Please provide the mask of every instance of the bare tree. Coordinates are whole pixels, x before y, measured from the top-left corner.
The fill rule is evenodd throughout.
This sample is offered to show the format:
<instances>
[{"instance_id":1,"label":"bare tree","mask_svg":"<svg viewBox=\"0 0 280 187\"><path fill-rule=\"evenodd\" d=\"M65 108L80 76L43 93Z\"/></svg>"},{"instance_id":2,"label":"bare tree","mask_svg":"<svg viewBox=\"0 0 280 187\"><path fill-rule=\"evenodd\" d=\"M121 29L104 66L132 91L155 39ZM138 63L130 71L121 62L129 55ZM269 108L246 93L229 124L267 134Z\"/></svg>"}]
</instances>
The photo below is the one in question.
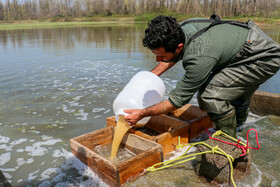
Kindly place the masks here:
<instances>
[{"instance_id":1,"label":"bare tree","mask_svg":"<svg viewBox=\"0 0 280 187\"><path fill-rule=\"evenodd\" d=\"M0 0L0 20L3 20L4 18L4 6L2 2Z\"/></svg>"},{"instance_id":2,"label":"bare tree","mask_svg":"<svg viewBox=\"0 0 280 187\"><path fill-rule=\"evenodd\" d=\"M195 16L208 16L213 13L221 15L222 17L227 16L262 16L266 17L275 16L279 16L280 0L6 0L4 4L1 0L0 3L0 20L38 19L43 18L62 17L66 17L70 16L74 17L91 16L102 14L112 15L113 14L135 14L133 15L148 13L157 11L161 9L166 9L171 12L175 12L183 14L189 14Z\"/></svg>"}]
</instances>

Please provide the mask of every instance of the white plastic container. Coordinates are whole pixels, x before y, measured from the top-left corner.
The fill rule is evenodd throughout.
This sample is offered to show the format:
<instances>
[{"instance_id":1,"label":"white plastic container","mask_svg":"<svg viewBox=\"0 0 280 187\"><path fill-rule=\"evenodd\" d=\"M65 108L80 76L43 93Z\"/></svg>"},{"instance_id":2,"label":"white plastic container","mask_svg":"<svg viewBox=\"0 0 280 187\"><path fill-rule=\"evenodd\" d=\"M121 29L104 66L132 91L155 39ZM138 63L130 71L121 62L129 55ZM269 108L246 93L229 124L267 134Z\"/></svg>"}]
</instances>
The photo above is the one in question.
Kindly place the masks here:
<instances>
[{"instance_id":1,"label":"white plastic container","mask_svg":"<svg viewBox=\"0 0 280 187\"><path fill-rule=\"evenodd\" d=\"M162 80L155 74L148 71L141 71L136 74L128 83L119 94L116 98L113 103L113 110L116 116L116 120L118 120L118 115L128 115L122 110L129 109L143 109L158 103L162 101L165 93L165 86ZM150 117L146 117L137 122L136 127L140 127L145 125L149 121Z\"/></svg>"}]
</instances>

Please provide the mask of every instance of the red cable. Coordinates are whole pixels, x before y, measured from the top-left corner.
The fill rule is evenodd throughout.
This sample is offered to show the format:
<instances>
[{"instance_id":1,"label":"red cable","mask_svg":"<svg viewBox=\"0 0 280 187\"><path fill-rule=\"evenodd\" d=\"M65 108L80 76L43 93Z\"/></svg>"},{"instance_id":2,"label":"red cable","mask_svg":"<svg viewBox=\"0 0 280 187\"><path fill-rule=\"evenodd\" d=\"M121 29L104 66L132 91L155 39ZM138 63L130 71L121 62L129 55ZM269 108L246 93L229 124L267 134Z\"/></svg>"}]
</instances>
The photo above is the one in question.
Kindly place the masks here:
<instances>
[{"instance_id":1,"label":"red cable","mask_svg":"<svg viewBox=\"0 0 280 187\"><path fill-rule=\"evenodd\" d=\"M258 134L256 129L252 128L248 130L246 135L247 141L247 146L241 145L238 143L242 140L240 139L238 140L236 144L234 143L227 142L216 138L211 137L210 133L206 128L206 132L208 133L210 139L216 140L229 145L234 145L238 148L240 148L242 151L244 153L239 156L243 156L247 154L247 151L245 150L250 149L259 150L260 148L260 146L258 140ZM253 147L249 147L249 140L248 135L251 130L254 130L256 135L256 143L257 141L258 148Z\"/></svg>"}]
</instances>

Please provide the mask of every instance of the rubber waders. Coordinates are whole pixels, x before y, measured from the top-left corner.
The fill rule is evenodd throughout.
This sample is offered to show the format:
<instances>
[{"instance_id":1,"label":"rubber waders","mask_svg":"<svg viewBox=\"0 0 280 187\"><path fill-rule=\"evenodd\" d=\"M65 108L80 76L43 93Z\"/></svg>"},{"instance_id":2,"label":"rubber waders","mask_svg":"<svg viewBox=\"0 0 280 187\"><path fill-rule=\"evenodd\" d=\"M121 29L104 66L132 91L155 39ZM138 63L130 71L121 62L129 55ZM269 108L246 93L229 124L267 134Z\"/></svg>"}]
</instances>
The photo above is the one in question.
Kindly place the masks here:
<instances>
[{"instance_id":1,"label":"rubber waders","mask_svg":"<svg viewBox=\"0 0 280 187\"><path fill-rule=\"evenodd\" d=\"M248 116L248 112L249 114L248 110L244 111L239 111L237 112L236 110L236 115L237 129L236 127L237 132L241 132L243 130L243 126Z\"/></svg>"},{"instance_id":2,"label":"rubber waders","mask_svg":"<svg viewBox=\"0 0 280 187\"><path fill-rule=\"evenodd\" d=\"M234 110L233 112L223 118L220 119L216 121L212 121L214 122L214 125L216 130L220 130L229 135L235 138L236 138L236 125L237 127L236 120L236 115Z\"/></svg>"},{"instance_id":3,"label":"rubber waders","mask_svg":"<svg viewBox=\"0 0 280 187\"><path fill-rule=\"evenodd\" d=\"M248 116L248 110L250 103L250 99L249 99L244 103L239 102L241 101L236 100L231 103L235 108L236 116L237 132L238 132L242 131L243 127L244 124Z\"/></svg>"}]
</instances>

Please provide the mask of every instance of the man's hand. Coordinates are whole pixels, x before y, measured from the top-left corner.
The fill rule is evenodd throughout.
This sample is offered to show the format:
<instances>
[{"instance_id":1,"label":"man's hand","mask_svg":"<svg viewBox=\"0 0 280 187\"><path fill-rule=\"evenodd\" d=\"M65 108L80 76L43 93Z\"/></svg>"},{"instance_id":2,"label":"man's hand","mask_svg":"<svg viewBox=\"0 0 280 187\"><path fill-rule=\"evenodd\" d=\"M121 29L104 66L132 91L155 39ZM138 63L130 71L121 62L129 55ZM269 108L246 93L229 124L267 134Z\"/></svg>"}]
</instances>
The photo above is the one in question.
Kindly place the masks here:
<instances>
[{"instance_id":1,"label":"man's hand","mask_svg":"<svg viewBox=\"0 0 280 187\"><path fill-rule=\"evenodd\" d=\"M145 117L152 116L160 115L161 114L165 114L176 109L168 100L166 100L157 104L144 109L138 109L124 110L124 112L130 114L126 116L125 115L124 119L133 126L140 120Z\"/></svg>"},{"instance_id":2,"label":"man's hand","mask_svg":"<svg viewBox=\"0 0 280 187\"><path fill-rule=\"evenodd\" d=\"M132 109L128 110L124 110L124 112L129 114L128 116L124 116L124 118L131 126L135 126L138 121L145 117L144 115L145 111L145 109Z\"/></svg>"}]
</instances>

